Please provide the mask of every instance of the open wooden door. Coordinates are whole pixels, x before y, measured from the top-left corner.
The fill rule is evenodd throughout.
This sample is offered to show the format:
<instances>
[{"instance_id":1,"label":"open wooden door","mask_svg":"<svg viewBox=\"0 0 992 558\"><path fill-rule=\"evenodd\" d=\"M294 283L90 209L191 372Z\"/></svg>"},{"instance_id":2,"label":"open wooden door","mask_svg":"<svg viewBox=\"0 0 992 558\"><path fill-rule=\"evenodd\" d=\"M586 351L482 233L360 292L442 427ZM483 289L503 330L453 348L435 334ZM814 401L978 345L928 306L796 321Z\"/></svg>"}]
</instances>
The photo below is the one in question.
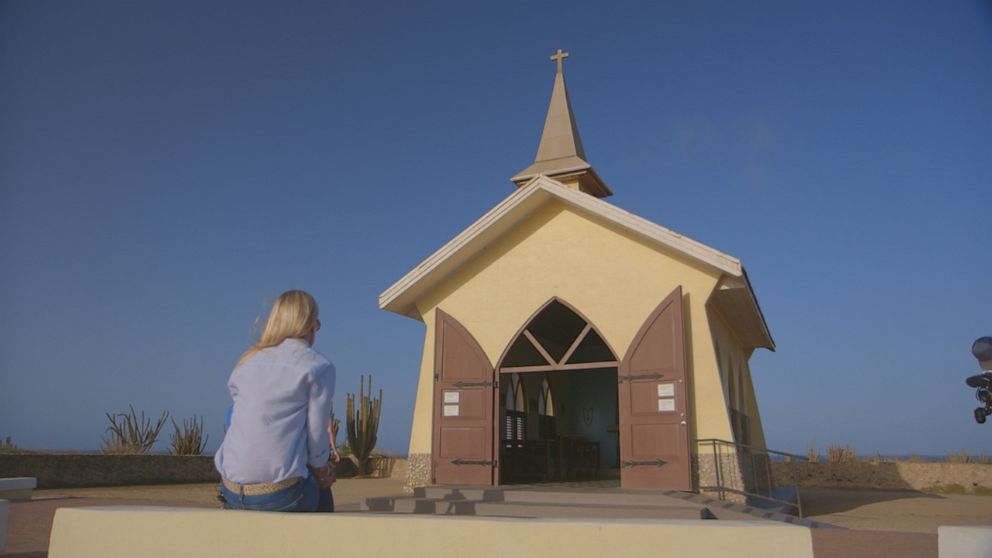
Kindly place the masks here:
<instances>
[{"instance_id":1,"label":"open wooden door","mask_svg":"<svg viewBox=\"0 0 992 558\"><path fill-rule=\"evenodd\" d=\"M458 484L493 485L495 462L493 451L494 370L485 354L469 332L454 318L439 309L436 311L435 338L434 411L432 451L434 483L446 485Z\"/></svg>"},{"instance_id":2,"label":"open wooden door","mask_svg":"<svg viewBox=\"0 0 992 558\"><path fill-rule=\"evenodd\" d=\"M682 306L682 290L679 286L654 310L639 330L621 363L618 374L621 462L621 486L627 488L660 488L682 490L691 490L691 460L689 448L688 408Z\"/></svg>"}]
</instances>

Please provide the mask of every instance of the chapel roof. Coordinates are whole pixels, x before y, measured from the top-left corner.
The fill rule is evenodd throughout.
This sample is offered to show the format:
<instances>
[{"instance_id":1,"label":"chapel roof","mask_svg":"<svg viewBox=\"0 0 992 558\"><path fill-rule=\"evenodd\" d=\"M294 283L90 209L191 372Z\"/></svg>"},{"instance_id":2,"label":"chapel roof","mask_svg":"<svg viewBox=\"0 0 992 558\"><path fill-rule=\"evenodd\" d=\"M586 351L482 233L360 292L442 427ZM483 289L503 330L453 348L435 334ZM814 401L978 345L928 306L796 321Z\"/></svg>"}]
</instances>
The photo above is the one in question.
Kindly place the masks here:
<instances>
[{"instance_id":1,"label":"chapel roof","mask_svg":"<svg viewBox=\"0 0 992 558\"><path fill-rule=\"evenodd\" d=\"M751 346L774 349L774 343L743 267L738 259L611 204L576 190L546 176L538 175L505 199L380 294L379 308L421 320L416 302L453 272L549 202L557 201L571 209L628 231L651 245L680 254L702 266L718 272L723 276L717 287L714 300L728 319L743 326L738 330L750 332L747 341Z\"/></svg>"}]
</instances>

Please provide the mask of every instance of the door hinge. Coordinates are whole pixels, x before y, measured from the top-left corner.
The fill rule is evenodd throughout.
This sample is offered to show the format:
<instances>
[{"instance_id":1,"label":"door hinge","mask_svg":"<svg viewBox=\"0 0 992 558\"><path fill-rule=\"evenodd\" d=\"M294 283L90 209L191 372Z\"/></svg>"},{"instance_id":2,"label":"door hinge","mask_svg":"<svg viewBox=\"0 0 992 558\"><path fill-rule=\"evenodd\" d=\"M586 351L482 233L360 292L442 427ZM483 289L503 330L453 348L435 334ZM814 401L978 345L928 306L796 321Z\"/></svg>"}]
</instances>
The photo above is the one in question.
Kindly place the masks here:
<instances>
[{"instance_id":1,"label":"door hinge","mask_svg":"<svg viewBox=\"0 0 992 558\"><path fill-rule=\"evenodd\" d=\"M479 382L464 382L460 381L453 384L453 387L459 388L470 387L495 387L496 383L487 381Z\"/></svg>"},{"instance_id":2,"label":"door hinge","mask_svg":"<svg viewBox=\"0 0 992 558\"><path fill-rule=\"evenodd\" d=\"M460 458L457 458L451 461L451 463L457 465L479 465L497 467L497 460L465 460Z\"/></svg>"},{"instance_id":3,"label":"door hinge","mask_svg":"<svg viewBox=\"0 0 992 558\"><path fill-rule=\"evenodd\" d=\"M659 373L653 373L655 374L631 375L625 375L619 376L619 383L623 383L624 379L629 381L633 380L646 379L660 379L664 377L664 375Z\"/></svg>"},{"instance_id":4,"label":"door hinge","mask_svg":"<svg viewBox=\"0 0 992 558\"><path fill-rule=\"evenodd\" d=\"M652 465L660 467L666 464L667 462L661 459L655 459L657 460L635 461L622 461L621 463L624 468L630 467L641 466L650 466Z\"/></svg>"}]
</instances>

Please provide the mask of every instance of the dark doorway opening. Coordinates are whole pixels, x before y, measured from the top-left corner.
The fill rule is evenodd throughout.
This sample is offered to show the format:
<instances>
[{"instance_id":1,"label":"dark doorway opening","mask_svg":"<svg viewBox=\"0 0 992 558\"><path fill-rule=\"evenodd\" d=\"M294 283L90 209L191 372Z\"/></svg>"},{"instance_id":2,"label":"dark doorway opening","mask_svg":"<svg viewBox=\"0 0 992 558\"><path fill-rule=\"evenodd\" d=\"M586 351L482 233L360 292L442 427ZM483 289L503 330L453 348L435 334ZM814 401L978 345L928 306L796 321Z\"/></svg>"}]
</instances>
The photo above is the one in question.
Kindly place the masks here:
<instances>
[{"instance_id":1,"label":"dark doorway opening","mask_svg":"<svg viewBox=\"0 0 992 558\"><path fill-rule=\"evenodd\" d=\"M619 468L617 362L615 354L589 321L559 299L552 299L536 313L510 344L499 365L499 418L498 439L500 484L589 481L618 478Z\"/></svg>"},{"instance_id":2,"label":"dark doorway opening","mask_svg":"<svg viewBox=\"0 0 992 558\"><path fill-rule=\"evenodd\" d=\"M500 386L501 401L500 462L500 484L589 481L619 478L619 468L617 368L606 368L564 372L503 374Z\"/></svg>"}]
</instances>

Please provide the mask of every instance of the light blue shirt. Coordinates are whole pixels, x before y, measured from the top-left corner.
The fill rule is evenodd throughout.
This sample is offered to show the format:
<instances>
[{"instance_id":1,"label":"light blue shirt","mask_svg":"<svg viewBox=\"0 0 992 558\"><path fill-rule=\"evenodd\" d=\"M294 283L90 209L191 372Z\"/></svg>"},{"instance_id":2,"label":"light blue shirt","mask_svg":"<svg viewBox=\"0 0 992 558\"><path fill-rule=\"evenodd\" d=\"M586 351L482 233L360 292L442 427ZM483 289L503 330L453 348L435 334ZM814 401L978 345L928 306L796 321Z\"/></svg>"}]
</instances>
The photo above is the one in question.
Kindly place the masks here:
<instances>
[{"instance_id":1,"label":"light blue shirt","mask_svg":"<svg viewBox=\"0 0 992 558\"><path fill-rule=\"evenodd\" d=\"M214 458L216 468L223 478L239 484L274 483L294 477L307 477L307 466L322 467L328 462L330 441L327 429L332 410L336 371L333 364L301 339L287 339L277 346L260 350L232 372L228 385L234 403L230 426Z\"/></svg>"}]
</instances>

